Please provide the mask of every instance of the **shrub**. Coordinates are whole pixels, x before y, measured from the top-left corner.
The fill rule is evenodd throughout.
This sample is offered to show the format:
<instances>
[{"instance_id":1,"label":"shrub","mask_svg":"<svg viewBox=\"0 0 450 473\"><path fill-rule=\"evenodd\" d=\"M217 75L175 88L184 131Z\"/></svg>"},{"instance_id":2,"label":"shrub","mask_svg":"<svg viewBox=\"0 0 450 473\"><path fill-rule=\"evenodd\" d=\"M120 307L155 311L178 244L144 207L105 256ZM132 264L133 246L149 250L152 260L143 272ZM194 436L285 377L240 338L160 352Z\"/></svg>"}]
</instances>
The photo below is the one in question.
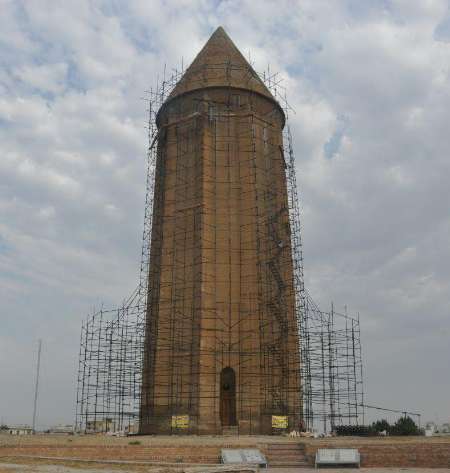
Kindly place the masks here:
<instances>
[{"instance_id":1,"label":"shrub","mask_svg":"<svg viewBox=\"0 0 450 473\"><path fill-rule=\"evenodd\" d=\"M420 435L421 431L410 416L405 416L398 419L396 423L391 427L390 432L391 435L405 436L410 435Z\"/></svg>"},{"instance_id":2,"label":"shrub","mask_svg":"<svg viewBox=\"0 0 450 473\"><path fill-rule=\"evenodd\" d=\"M423 432L410 417L406 416L398 419L394 425L390 425L388 421L384 419L373 422L371 426L355 425L349 425L337 426L335 430L338 436L374 436L379 435L380 432L386 431L387 434L392 435L404 436L411 435L423 435Z\"/></svg>"},{"instance_id":3,"label":"shrub","mask_svg":"<svg viewBox=\"0 0 450 473\"><path fill-rule=\"evenodd\" d=\"M127 444L132 445L139 445L142 443L138 440L133 440L135 441L131 441Z\"/></svg>"},{"instance_id":4,"label":"shrub","mask_svg":"<svg viewBox=\"0 0 450 473\"><path fill-rule=\"evenodd\" d=\"M372 423L372 426L371 426L374 431L374 432L379 433L385 431L388 433L390 432L391 426L387 420L383 419Z\"/></svg>"},{"instance_id":5,"label":"shrub","mask_svg":"<svg viewBox=\"0 0 450 473\"><path fill-rule=\"evenodd\" d=\"M335 430L338 436L370 436L375 434L371 426L357 425L345 425L341 426L337 426Z\"/></svg>"}]
</instances>

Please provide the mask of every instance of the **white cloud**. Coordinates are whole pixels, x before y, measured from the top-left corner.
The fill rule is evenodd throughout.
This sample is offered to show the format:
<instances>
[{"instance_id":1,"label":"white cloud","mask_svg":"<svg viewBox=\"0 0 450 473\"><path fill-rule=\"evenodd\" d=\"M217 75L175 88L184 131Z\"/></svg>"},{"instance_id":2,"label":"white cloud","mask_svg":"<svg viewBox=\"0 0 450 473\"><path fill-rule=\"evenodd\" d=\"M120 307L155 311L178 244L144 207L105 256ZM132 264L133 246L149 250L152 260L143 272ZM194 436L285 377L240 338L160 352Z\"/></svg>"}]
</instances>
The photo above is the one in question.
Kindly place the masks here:
<instances>
[{"instance_id":1,"label":"white cloud","mask_svg":"<svg viewBox=\"0 0 450 473\"><path fill-rule=\"evenodd\" d=\"M35 66L31 66L25 65L13 71L13 74L20 80L31 86L32 88L36 88L44 92L61 93L63 92L66 86L66 78L68 67L66 63L60 63L56 64Z\"/></svg>"}]
</instances>

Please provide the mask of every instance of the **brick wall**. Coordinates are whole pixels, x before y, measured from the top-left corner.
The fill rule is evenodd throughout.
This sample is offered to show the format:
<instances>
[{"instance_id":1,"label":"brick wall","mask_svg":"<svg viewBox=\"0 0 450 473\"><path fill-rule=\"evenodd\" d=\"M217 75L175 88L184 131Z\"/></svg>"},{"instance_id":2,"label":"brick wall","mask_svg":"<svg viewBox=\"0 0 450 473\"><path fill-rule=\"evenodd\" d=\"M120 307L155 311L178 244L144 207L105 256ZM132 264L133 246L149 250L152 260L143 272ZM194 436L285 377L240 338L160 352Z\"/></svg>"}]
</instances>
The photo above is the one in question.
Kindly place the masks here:
<instances>
[{"instance_id":1,"label":"brick wall","mask_svg":"<svg viewBox=\"0 0 450 473\"><path fill-rule=\"evenodd\" d=\"M440 443L436 442L429 442L417 440L417 442L397 443L394 440L392 444L386 442L378 443L375 441L372 443L353 445L347 441L341 445L335 441L329 444L323 443L307 443L305 450L308 462L313 465L317 449L322 448L357 448L361 456L361 467L417 467L440 468L450 468L450 445L449 441Z\"/></svg>"},{"instance_id":2,"label":"brick wall","mask_svg":"<svg viewBox=\"0 0 450 473\"><path fill-rule=\"evenodd\" d=\"M20 446L0 446L0 457L23 455L53 457L105 460L131 460L171 462L200 463L214 464L218 462L220 451L220 447L214 446L205 446L198 448L192 448L192 446L152 446L130 445L104 446L106 445L81 446L83 445L69 446L41 445L38 446L26 445Z\"/></svg>"},{"instance_id":3,"label":"brick wall","mask_svg":"<svg viewBox=\"0 0 450 473\"><path fill-rule=\"evenodd\" d=\"M225 443L221 444L185 445L170 444L136 445L78 445L44 444L36 445L30 444L0 445L0 457L22 455L73 458L87 459L128 460L218 464L221 448L259 448L267 455L269 442L257 442L237 445ZM417 467L450 468L450 441L435 441L429 442L425 439L404 442L396 440L370 441L355 440L354 442L347 440L340 442L337 438L329 442L323 440L302 442L305 446L305 452L308 463L313 467L316 450L320 448L357 448L361 455L361 467Z\"/></svg>"}]
</instances>

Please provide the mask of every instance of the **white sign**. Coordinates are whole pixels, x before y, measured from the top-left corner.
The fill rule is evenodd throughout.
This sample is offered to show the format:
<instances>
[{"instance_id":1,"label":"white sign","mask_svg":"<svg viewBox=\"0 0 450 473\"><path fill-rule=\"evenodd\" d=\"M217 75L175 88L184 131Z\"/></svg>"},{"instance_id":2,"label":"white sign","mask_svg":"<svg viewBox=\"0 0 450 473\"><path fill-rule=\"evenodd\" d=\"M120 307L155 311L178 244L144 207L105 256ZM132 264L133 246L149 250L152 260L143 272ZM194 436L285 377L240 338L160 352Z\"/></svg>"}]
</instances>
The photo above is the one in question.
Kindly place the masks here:
<instances>
[{"instance_id":1,"label":"white sign","mask_svg":"<svg viewBox=\"0 0 450 473\"><path fill-rule=\"evenodd\" d=\"M336 455L337 451L333 449L319 449L317 452L317 458L322 462L335 462L336 460Z\"/></svg>"},{"instance_id":2,"label":"white sign","mask_svg":"<svg viewBox=\"0 0 450 473\"><path fill-rule=\"evenodd\" d=\"M261 465L265 465L266 464L266 460L264 456L259 450L255 449L244 449L240 451L242 455L245 459L245 463L249 463Z\"/></svg>"},{"instance_id":3,"label":"white sign","mask_svg":"<svg viewBox=\"0 0 450 473\"><path fill-rule=\"evenodd\" d=\"M222 463L227 464L231 464L236 463L238 464L243 462L242 456L241 455L240 450L234 449L222 449L221 454L222 459Z\"/></svg>"},{"instance_id":4,"label":"white sign","mask_svg":"<svg viewBox=\"0 0 450 473\"><path fill-rule=\"evenodd\" d=\"M359 466L360 462L360 457L359 453L357 449L318 449L316 453L316 465L321 464L355 464Z\"/></svg>"},{"instance_id":5,"label":"white sign","mask_svg":"<svg viewBox=\"0 0 450 473\"><path fill-rule=\"evenodd\" d=\"M221 452L222 464L250 464L262 466L267 466L267 461L263 454L259 450L255 449L222 449Z\"/></svg>"},{"instance_id":6,"label":"white sign","mask_svg":"<svg viewBox=\"0 0 450 473\"><path fill-rule=\"evenodd\" d=\"M357 450L355 449L340 449L338 450L339 456L339 461L342 463L358 463L359 461L359 454Z\"/></svg>"}]
</instances>

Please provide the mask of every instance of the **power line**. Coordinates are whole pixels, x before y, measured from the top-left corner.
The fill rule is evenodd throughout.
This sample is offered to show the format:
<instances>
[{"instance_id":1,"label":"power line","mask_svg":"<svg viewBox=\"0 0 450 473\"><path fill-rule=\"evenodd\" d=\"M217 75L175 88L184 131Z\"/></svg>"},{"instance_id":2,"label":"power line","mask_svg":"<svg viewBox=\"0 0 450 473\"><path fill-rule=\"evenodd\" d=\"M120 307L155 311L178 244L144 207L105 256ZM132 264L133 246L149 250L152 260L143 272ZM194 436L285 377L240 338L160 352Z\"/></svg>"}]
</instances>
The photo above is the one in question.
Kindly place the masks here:
<instances>
[{"instance_id":1,"label":"power line","mask_svg":"<svg viewBox=\"0 0 450 473\"><path fill-rule=\"evenodd\" d=\"M384 408L378 406L374 406L363 404L361 404L361 406L366 408L384 411L389 412L398 413L408 415L412 415L416 416L420 418L421 416L421 414L419 413L411 412L404 410L400 410Z\"/></svg>"}]
</instances>

